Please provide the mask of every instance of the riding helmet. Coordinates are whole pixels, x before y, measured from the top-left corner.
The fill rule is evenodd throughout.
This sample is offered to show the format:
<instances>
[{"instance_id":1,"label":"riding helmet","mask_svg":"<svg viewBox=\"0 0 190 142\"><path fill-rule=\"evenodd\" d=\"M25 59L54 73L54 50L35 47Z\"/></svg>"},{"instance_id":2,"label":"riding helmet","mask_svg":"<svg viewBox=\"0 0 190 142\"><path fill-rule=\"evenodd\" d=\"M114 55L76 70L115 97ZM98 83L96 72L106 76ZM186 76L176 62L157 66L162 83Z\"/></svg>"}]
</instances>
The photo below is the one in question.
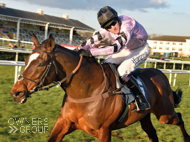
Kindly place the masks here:
<instances>
[{"instance_id":1,"label":"riding helmet","mask_svg":"<svg viewBox=\"0 0 190 142\"><path fill-rule=\"evenodd\" d=\"M109 26L109 24L111 24L113 19L118 18L118 15L116 11L112 8L108 6L106 6L102 8L98 11L97 16L99 23L100 24L102 28Z\"/></svg>"}]
</instances>

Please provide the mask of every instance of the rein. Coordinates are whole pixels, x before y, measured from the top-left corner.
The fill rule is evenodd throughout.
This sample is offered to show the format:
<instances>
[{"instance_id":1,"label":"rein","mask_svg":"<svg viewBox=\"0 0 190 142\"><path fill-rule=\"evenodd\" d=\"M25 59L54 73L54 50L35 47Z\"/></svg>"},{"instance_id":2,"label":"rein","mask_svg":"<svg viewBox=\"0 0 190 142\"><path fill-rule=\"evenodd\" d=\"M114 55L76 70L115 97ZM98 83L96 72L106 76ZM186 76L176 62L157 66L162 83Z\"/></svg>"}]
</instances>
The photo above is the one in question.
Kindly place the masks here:
<instances>
[{"instance_id":1,"label":"rein","mask_svg":"<svg viewBox=\"0 0 190 142\"><path fill-rule=\"evenodd\" d=\"M46 67L46 68L43 74L38 82L35 81L21 75L18 78L23 84L25 87L27 91L27 92L25 96L21 101L22 104L28 97L29 97L31 93L43 90L48 90L53 87L55 86L59 86L64 82L70 77L77 72L77 71L80 67L82 62L83 56L80 55L80 59L78 64L74 70L67 76L61 80L56 82L53 82L54 84L50 86L42 88L44 83L45 79L46 78L53 63L56 69L56 73L57 73L57 69L56 65L52 59L53 55L48 53L48 52L41 50L35 49L32 51L38 51L43 52L49 55L50 57L50 61ZM107 83L107 81L105 73L103 68L102 65L100 65L102 69L105 83L104 86L104 87L100 94L95 96L90 97L81 99L74 99L68 96L67 96L70 101L76 103L83 103L90 102L106 98L122 92L120 92L118 88L118 90L113 90L108 92ZM36 85L32 90L28 90L27 86L26 85L23 81L23 79L26 79L35 83ZM107 90L107 92L104 91ZM106 93L103 93L104 92Z\"/></svg>"}]
</instances>

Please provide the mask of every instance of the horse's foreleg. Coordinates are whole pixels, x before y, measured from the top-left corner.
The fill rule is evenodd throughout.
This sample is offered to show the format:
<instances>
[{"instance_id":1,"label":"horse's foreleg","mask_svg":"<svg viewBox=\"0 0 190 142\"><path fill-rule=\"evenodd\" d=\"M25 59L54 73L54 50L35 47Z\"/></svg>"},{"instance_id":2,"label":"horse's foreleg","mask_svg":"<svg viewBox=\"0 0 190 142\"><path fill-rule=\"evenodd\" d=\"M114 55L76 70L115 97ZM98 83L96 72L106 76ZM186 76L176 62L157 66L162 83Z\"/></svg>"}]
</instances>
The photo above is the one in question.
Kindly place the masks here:
<instances>
[{"instance_id":1,"label":"horse's foreleg","mask_svg":"<svg viewBox=\"0 0 190 142\"><path fill-rule=\"evenodd\" d=\"M177 115L179 119L179 122L175 125L178 125L180 128L183 135L184 139L185 142L190 142L190 137L186 131L184 126L184 122L182 118L181 113L177 113Z\"/></svg>"},{"instance_id":2,"label":"horse's foreleg","mask_svg":"<svg viewBox=\"0 0 190 142\"><path fill-rule=\"evenodd\" d=\"M158 142L158 139L155 128L153 126L150 118L150 114L151 113L147 114L144 118L140 120L142 129L147 133L150 140L150 141L154 142Z\"/></svg>"},{"instance_id":3,"label":"horse's foreleg","mask_svg":"<svg viewBox=\"0 0 190 142\"><path fill-rule=\"evenodd\" d=\"M98 134L99 142L111 142L111 130L107 127L103 127L103 125L100 129Z\"/></svg>"},{"instance_id":4,"label":"horse's foreleg","mask_svg":"<svg viewBox=\"0 0 190 142\"><path fill-rule=\"evenodd\" d=\"M60 115L56 121L55 125L54 126L50 136L48 142L61 142L61 141L65 135L73 131L75 129L71 129L71 123L66 121L61 115Z\"/></svg>"}]
</instances>

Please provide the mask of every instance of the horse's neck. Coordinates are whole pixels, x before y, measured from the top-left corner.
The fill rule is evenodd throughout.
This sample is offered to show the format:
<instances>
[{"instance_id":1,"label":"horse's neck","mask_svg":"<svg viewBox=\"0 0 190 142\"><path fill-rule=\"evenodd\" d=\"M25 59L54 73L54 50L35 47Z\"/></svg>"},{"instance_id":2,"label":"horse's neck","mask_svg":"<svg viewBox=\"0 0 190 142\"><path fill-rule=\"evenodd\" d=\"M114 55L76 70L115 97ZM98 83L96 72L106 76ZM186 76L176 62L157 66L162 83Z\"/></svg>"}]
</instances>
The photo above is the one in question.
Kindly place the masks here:
<instances>
[{"instance_id":1,"label":"horse's neck","mask_svg":"<svg viewBox=\"0 0 190 142\"><path fill-rule=\"evenodd\" d=\"M97 92L101 92L101 90L103 90L105 85L104 83L105 79L103 75L103 72L100 66L95 62L90 62L85 59L84 58L81 65L79 68L75 74L74 74L63 83L62 87L70 97L78 99L88 97L95 94ZM65 75L67 76L75 69L79 62L80 58L78 57L74 57L70 56L69 58L67 55L67 59L64 59L64 62L61 63L65 71Z\"/></svg>"},{"instance_id":2,"label":"horse's neck","mask_svg":"<svg viewBox=\"0 0 190 142\"><path fill-rule=\"evenodd\" d=\"M57 65L61 68L59 69L64 71L62 72L65 72L66 75L69 75L77 65L79 60L79 58L78 54L75 53L67 49L64 49L64 47L60 47L62 48L58 48L57 51L58 51L56 55L55 54L57 62L61 65Z\"/></svg>"}]
</instances>

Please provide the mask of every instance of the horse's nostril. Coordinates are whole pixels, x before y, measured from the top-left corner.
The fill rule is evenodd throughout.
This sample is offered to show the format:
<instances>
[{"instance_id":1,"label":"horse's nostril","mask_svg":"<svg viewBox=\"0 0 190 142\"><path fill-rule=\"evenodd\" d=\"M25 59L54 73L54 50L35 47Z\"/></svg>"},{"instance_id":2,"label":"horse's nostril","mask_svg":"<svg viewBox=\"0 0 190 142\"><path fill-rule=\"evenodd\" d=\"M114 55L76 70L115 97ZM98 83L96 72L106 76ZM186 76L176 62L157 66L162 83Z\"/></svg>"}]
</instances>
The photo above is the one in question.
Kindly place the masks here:
<instances>
[{"instance_id":1,"label":"horse's nostril","mask_svg":"<svg viewBox=\"0 0 190 142\"><path fill-rule=\"evenodd\" d=\"M18 95L22 92L16 92L11 95L14 97L18 96Z\"/></svg>"},{"instance_id":2,"label":"horse's nostril","mask_svg":"<svg viewBox=\"0 0 190 142\"><path fill-rule=\"evenodd\" d=\"M18 96L21 92L18 92L14 95Z\"/></svg>"}]
</instances>

